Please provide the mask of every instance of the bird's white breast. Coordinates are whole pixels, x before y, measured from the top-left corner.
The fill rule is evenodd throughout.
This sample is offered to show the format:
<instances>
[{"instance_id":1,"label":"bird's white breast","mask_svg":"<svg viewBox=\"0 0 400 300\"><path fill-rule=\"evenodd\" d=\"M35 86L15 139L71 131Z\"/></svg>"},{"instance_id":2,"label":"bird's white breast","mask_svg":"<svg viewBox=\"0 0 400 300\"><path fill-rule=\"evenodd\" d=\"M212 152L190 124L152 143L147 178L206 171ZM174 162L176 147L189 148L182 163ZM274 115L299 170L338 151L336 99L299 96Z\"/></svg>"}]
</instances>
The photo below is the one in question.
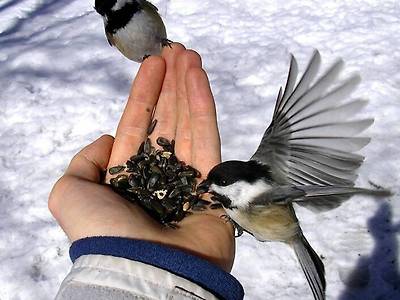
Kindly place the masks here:
<instances>
[{"instance_id":1,"label":"bird's white breast","mask_svg":"<svg viewBox=\"0 0 400 300\"><path fill-rule=\"evenodd\" d=\"M293 213L292 209L286 205L279 205L273 204L257 205L251 204L257 197L267 197L269 193L266 193L273 187L261 179L253 183L243 181L239 181L227 186L220 186L213 184L210 186L211 190L230 199L231 201L231 208L224 208L229 217L246 230L254 235L259 241L280 241L284 242L289 240L298 233L299 227L297 220ZM269 203L266 198L264 203Z\"/></svg>"},{"instance_id":2,"label":"bird's white breast","mask_svg":"<svg viewBox=\"0 0 400 300\"><path fill-rule=\"evenodd\" d=\"M161 41L166 38L165 28L160 17L150 14L146 11L140 11L134 15L132 19L124 28L120 28L113 36L113 39L117 48L127 57L132 60L141 62L145 55L159 55L162 47Z\"/></svg>"},{"instance_id":3,"label":"bird's white breast","mask_svg":"<svg viewBox=\"0 0 400 300\"><path fill-rule=\"evenodd\" d=\"M233 220L247 231L251 233L260 241L277 241L286 242L291 240L300 230L297 220L287 205L269 205L259 209L254 210L250 209L246 210L238 209L224 209L229 216Z\"/></svg>"}]
</instances>

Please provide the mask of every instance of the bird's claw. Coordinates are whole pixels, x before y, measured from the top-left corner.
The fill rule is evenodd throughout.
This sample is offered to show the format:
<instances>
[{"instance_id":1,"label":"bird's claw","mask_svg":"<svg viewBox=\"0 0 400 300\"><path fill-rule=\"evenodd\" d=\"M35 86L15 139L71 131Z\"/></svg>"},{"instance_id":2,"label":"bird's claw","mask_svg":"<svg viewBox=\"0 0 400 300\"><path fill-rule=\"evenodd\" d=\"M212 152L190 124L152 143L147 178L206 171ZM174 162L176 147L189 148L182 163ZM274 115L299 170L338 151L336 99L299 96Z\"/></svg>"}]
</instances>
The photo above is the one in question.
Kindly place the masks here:
<instances>
[{"instance_id":1,"label":"bird's claw","mask_svg":"<svg viewBox=\"0 0 400 300\"><path fill-rule=\"evenodd\" d=\"M210 202L200 198L192 207L192 210L195 211L203 211L207 209L211 204Z\"/></svg>"},{"instance_id":2,"label":"bird's claw","mask_svg":"<svg viewBox=\"0 0 400 300\"><path fill-rule=\"evenodd\" d=\"M146 54L145 56L144 54L142 61L146 60L147 58L151 56L151 55Z\"/></svg>"},{"instance_id":3,"label":"bird's claw","mask_svg":"<svg viewBox=\"0 0 400 300\"><path fill-rule=\"evenodd\" d=\"M222 204L218 203L214 203L210 205L210 209L219 209L223 208Z\"/></svg>"},{"instance_id":4,"label":"bird's claw","mask_svg":"<svg viewBox=\"0 0 400 300\"><path fill-rule=\"evenodd\" d=\"M163 48L164 47L169 46L167 47L172 48L172 43L174 42L166 38L165 38L161 40L161 44Z\"/></svg>"},{"instance_id":5,"label":"bird's claw","mask_svg":"<svg viewBox=\"0 0 400 300\"><path fill-rule=\"evenodd\" d=\"M163 225L167 228L173 229L175 230L179 228L179 225L174 223L168 222L170 223L164 223Z\"/></svg>"},{"instance_id":6,"label":"bird's claw","mask_svg":"<svg viewBox=\"0 0 400 300\"><path fill-rule=\"evenodd\" d=\"M244 229L230 217L228 215L224 214L225 215L221 215L220 218L225 219L226 222L230 222L233 226L235 230L235 238L242 236L244 232Z\"/></svg>"}]
</instances>

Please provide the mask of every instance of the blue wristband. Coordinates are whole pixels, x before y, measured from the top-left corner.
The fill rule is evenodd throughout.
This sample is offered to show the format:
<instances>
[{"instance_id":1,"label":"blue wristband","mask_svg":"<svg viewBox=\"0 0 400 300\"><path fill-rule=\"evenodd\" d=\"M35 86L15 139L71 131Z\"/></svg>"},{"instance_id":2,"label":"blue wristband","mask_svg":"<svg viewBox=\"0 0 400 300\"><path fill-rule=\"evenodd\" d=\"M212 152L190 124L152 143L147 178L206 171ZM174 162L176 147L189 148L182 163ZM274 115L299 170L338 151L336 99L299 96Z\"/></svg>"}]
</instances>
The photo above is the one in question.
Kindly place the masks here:
<instances>
[{"instance_id":1,"label":"blue wristband","mask_svg":"<svg viewBox=\"0 0 400 300\"><path fill-rule=\"evenodd\" d=\"M139 240L117 237L89 237L75 241L71 246L69 251L72 262L81 256L94 254L101 255L106 255L124 258L144 263L163 269L197 284L210 292L219 298L232 300L243 299L244 295L244 291L242 285L230 274L224 271L215 265L205 260L198 257L179 250L151 242Z\"/></svg>"}]
</instances>

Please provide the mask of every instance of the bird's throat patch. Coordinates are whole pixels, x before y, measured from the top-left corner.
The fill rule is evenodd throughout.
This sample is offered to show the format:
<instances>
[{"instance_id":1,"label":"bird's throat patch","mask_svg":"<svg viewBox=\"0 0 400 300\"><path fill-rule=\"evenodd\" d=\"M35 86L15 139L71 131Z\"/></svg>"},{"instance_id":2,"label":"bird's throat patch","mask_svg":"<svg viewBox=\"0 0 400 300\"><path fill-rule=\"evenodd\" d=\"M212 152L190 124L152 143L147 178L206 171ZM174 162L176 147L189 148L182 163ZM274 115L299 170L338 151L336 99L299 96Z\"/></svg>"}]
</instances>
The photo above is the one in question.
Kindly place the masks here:
<instances>
[{"instance_id":1,"label":"bird's throat patch","mask_svg":"<svg viewBox=\"0 0 400 300\"><path fill-rule=\"evenodd\" d=\"M142 10L142 8L140 5L137 1L133 1L132 3L126 3L123 7L119 9L114 11L112 9L111 11L107 13L107 17L106 32L111 32L109 33L115 34L117 30L123 28L127 25L134 15Z\"/></svg>"}]
</instances>

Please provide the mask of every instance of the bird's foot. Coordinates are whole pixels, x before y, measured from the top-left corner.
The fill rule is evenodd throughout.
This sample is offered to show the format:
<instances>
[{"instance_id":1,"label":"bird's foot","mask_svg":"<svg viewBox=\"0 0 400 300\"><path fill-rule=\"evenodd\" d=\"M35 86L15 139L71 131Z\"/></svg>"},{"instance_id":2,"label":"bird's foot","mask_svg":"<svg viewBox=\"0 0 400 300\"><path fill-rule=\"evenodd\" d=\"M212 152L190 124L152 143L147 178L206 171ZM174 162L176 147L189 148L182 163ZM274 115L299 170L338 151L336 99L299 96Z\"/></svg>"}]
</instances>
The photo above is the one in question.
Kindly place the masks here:
<instances>
[{"instance_id":1,"label":"bird's foot","mask_svg":"<svg viewBox=\"0 0 400 300\"><path fill-rule=\"evenodd\" d=\"M242 236L244 232L244 229L230 217L227 215L225 214L220 216L223 220L224 218L226 222L230 222L233 226L235 230L235 238Z\"/></svg>"},{"instance_id":2,"label":"bird's foot","mask_svg":"<svg viewBox=\"0 0 400 300\"><path fill-rule=\"evenodd\" d=\"M169 46L167 47L172 48L172 43L174 42L166 38L165 38L161 40L161 44L163 48L164 47Z\"/></svg>"},{"instance_id":3,"label":"bird's foot","mask_svg":"<svg viewBox=\"0 0 400 300\"><path fill-rule=\"evenodd\" d=\"M212 203L203 199L199 199L192 205L191 209L194 211L203 211L207 209L211 204Z\"/></svg>"},{"instance_id":4,"label":"bird's foot","mask_svg":"<svg viewBox=\"0 0 400 300\"><path fill-rule=\"evenodd\" d=\"M214 203L210 205L210 209L219 209L223 208L222 204L220 203Z\"/></svg>"},{"instance_id":5,"label":"bird's foot","mask_svg":"<svg viewBox=\"0 0 400 300\"><path fill-rule=\"evenodd\" d=\"M144 61L146 59L152 55L145 54L147 55L144 55L142 60Z\"/></svg>"},{"instance_id":6,"label":"bird's foot","mask_svg":"<svg viewBox=\"0 0 400 300\"><path fill-rule=\"evenodd\" d=\"M179 225L174 223L164 223L163 225L167 228L173 229L175 230L179 228Z\"/></svg>"}]
</instances>

